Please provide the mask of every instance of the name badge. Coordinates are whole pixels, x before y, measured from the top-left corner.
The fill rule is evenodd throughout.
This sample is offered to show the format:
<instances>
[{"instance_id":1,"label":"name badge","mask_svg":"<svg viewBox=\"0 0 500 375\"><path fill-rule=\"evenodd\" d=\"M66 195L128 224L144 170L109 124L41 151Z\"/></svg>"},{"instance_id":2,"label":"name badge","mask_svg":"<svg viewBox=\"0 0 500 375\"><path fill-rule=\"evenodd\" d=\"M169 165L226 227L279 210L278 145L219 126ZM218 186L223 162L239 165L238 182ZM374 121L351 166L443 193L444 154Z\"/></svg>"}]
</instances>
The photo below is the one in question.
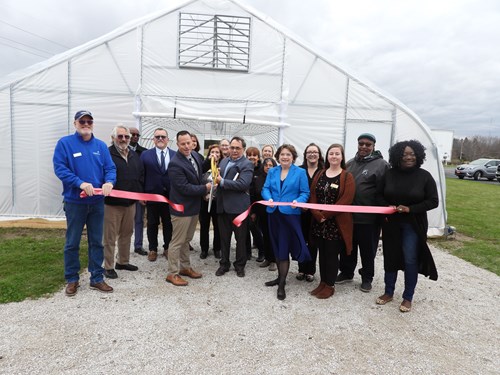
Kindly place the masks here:
<instances>
[{"instance_id":1,"label":"name badge","mask_svg":"<svg viewBox=\"0 0 500 375\"><path fill-rule=\"evenodd\" d=\"M81 157L82 155L82 153L80 152L76 152L78 153L74 153L73 156L73 157L77 158L75 157Z\"/></svg>"}]
</instances>

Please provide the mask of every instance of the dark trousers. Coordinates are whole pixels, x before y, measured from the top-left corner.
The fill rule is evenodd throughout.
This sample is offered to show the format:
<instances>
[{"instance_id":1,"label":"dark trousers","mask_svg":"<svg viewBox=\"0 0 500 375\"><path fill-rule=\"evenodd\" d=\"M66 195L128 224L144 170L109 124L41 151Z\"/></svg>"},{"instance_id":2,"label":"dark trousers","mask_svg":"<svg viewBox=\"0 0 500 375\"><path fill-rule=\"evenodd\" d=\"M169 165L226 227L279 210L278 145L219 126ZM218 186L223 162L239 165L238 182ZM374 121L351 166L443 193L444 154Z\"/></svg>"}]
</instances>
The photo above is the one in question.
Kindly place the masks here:
<instances>
[{"instance_id":1,"label":"dark trousers","mask_svg":"<svg viewBox=\"0 0 500 375\"><path fill-rule=\"evenodd\" d=\"M136 202L135 205L136 205L136 209L134 221L134 249L142 248L143 244L143 240L144 218L144 214L145 206L140 203L141 202Z\"/></svg>"},{"instance_id":2,"label":"dark trousers","mask_svg":"<svg viewBox=\"0 0 500 375\"><path fill-rule=\"evenodd\" d=\"M351 255L347 256L344 251L341 253L339 270L347 277L352 278L357 264L357 256L358 248L360 253L362 268L362 281L372 282L374 275L374 261L377 249L380 233L380 225L376 224L354 224L353 233L353 247Z\"/></svg>"},{"instance_id":3,"label":"dark trousers","mask_svg":"<svg viewBox=\"0 0 500 375\"><path fill-rule=\"evenodd\" d=\"M240 270L244 269L247 260L246 247L246 240L248 232L248 219L243 221L240 227L236 227L232 222L239 214L233 214L223 213L218 215L219 230L221 239L221 256L220 265L228 270L230 267L230 250L232 234L234 231L236 243L236 251L235 262L233 263L235 270Z\"/></svg>"},{"instance_id":4,"label":"dark trousers","mask_svg":"<svg viewBox=\"0 0 500 375\"><path fill-rule=\"evenodd\" d=\"M215 202L212 202L211 213L208 212L208 202L204 201L203 200L199 216L200 228L200 247L202 252L208 252L210 243L209 239L210 225L210 221L212 221L213 229L213 248L214 252L221 250L221 244L218 221L216 212L213 207Z\"/></svg>"},{"instance_id":5,"label":"dark trousers","mask_svg":"<svg viewBox=\"0 0 500 375\"><path fill-rule=\"evenodd\" d=\"M317 239L311 239L307 241L307 245L312 259L311 261L303 262L299 262L298 265L298 271L305 274L314 275L316 272L316 266L318 251L318 244L316 240Z\"/></svg>"},{"instance_id":6,"label":"dark trousers","mask_svg":"<svg viewBox=\"0 0 500 375\"><path fill-rule=\"evenodd\" d=\"M343 240L326 240L322 238L315 238L315 242L317 243L319 251L319 262L320 280L324 282L330 286L334 285L336 280L339 267L339 256L341 253L345 253L345 245Z\"/></svg>"},{"instance_id":7,"label":"dark trousers","mask_svg":"<svg viewBox=\"0 0 500 375\"><path fill-rule=\"evenodd\" d=\"M149 245L149 250L158 251L158 233L160 221L161 220L164 244L163 245L164 250L167 250L172 237L172 226L169 205L164 203L147 202L147 234Z\"/></svg>"},{"instance_id":8,"label":"dark trousers","mask_svg":"<svg viewBox=\"0 0 500 375\"><path fill-rule=\"evenodd\" d=\"M253 244L257 247L258 251L258 257L264 256L263 239L263 235L259 223L259 218L257 217L253 222L250 217L248 220L249 233L246 241L247 253L249 256L253 252L251 251L252 247L252 237L253 239Z\"/></svg>"}]
</instances>

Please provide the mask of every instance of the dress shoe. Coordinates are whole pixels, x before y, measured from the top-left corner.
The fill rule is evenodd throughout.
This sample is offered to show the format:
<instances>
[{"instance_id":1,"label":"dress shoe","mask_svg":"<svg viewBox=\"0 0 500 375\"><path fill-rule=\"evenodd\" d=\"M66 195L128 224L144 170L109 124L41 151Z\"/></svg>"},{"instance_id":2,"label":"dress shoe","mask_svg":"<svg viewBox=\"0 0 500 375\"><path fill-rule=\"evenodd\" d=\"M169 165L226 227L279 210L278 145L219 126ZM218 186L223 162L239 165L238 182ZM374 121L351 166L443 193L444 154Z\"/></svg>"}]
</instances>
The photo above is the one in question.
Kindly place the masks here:
<instances>
[{"instance_id":1,"label":"dress shoe","mask_svg":"<svg viewBox=\"0 0 500 375\"><path fill-rule=\"evenodd\" d=\"M262 261L263 263L265 259L264 255L261 255L257 257L256 262L261 263Z\"/></svg>"},{"instance_id":2,"label":"dress shoe","mask_svg":"<svg viewBox=\"0 0 500 375\"><path fill-rule=\"evenodd\" d=\"M208 251L201 251L200 255L200 259L206 259L208 256Z\"/></svg>"},{"instance_id":3,"label":"dress shoe","mask_svg":"<svg viewBox=\"0 0 500 375\"><path fill-rule=\"evenodd\" d=\"M179 274L180 275L189 277L193 279L198 279L202 277L202 274L195 271L191 268L187 268L180 271Z\"/></svg>"},{"instance_id":4,"label":"dress shoe","mask_svg":"<svg viewBox=\"0 0 500 375\"><path fill-rule=\"evenodd\" d=\"M112 293L114 289L103 281L102 282L96 283L91 283L90 286L91 289L97 290L103 293Z\"/></svg>"},{"instance_id":5,"label":"dress shoe","mask_svg":"<svg viewBox=\"0 0 500 375\"><path fill-rule=\"evenodd\" d=\"M305 278L305 274L301 272L300 272L296 275L296 279L300 281L304 280Z\"/></svg>"},{"instance_id":6,"label":"dress shoe","mask_svg":"<svg viewBox=\"0 0 500 375\"><path fill-rule=\"evenodd\" d=\"M275 286L279 284L279 278L276 278L276 279L266 282L265 281L265 286L266 286L270 287Z\"/></svg>"},{"instance_id":7,"label":"dress shoe","mask_svg":"<svg viewBox=\"0 0 500 375\"><path fill-rule=\"evenodd\" d=\"M141 247L139 248L134 249L134 252L140 255L143 255L144 256L148 254L147 251L143 250L145 249Z\"/></svg>"},{"instance_id":8,"label":"dress shoe","mask_svg":"<svg viewBox=\"0 0 500 375\"><path fill-rule=\"evenodd\" d=\"M267 260L265 260L258 266L262 268L268 267L268 266L272 263Z\"/></svg>"},{"instance_id":9,"label":"dress shoe","mask_svg":"<svg viewBox=\"0 0 500 375\"><path fill-rule=\"evenodd\" d=\"M79 286L79 282L77 281L75 282L71 282L67 283L65 290L65 294L70 297L73 296L77 294L77 290Z\"/></svg>"},{"instance_id":10,"label":"dress shoe","mask_svg":"<svg viewBox=\"0 0 500 375\"><path fill-rule=\"evenodd\" d=\"M177 274L170 274L166 277L166 281L171 283L175 286L187 286L188 284L188 282L182 278L182 277Z\"/></svg>"},{"instance_id":11,"label":"dress shoe","mask_svg":"<svg viewBox=\"0 0 500 375\"><path fill-rule=\"evenodd\" d=\"M156 261L157 259L157 251L155 251L151 250L148 255L148 260L152 262Z\"/></svg>"},{"instance_id":12,"label":"dress shoe","mask_svg":"<svg viewBox=\"0 0 500 375\"><path fill-rule=\"evenodd\" d=\"M236 270L236 273L238 277L245 277L245 270L243 269L238 269L240 270Z\"/></svg>"},{"instance_id":13,"label":"dress shoe","mask_svg":"<svg viewBox=\"0 0 500 375\"><path fill-rule=\"evenodd\" d=\"M214 257L217 259L221 259L221 250L214 250Z\"/></svg>"},{"instance_id":14,"label":"dress shoe","mask_svg":"<svg viewBox=\"0 0 500 375\"><path fill-rule=\"evenodd\" d=\"M280 284L278 287L277 294L277 298L280 300L284 300L286 297L285 286Z\"/></svg>"},{"instance_id":15,"label":"dress shoe","mask_svg":"<svg viewBox=\"0 0 500 375\"><path fill-rule=\"evenodd\" d=\"M335 291L335 287L327 284L325 284L325 286L316 294L316 298L321 299L325 299L329 298L333 295Z\"/></svg>"},{"instance_id":16,"label":"dress shoe","mask_svg":"<svg viewBox=\"0 0 500 375\"><path fill-rule=\"evenodd\" d=\"M229 271L228 269L223 266L220 266L217 270L215 274L217 276L221 276L225 274L225 273Z\"/></svg>"},{"instance_id":17,"label":"dress shoe","mask_svg":"<svg viewBox=\"0 0 500 375\"><path fill-rule=\"evenodd\" d=\"M325 282L321 281L319 285L309 293L314 296L316 295L323 289L326 284Z\"/></svg>"},{"instance_id":18,"label":"dress shoe","mask_svg":"<svg viewBox=\"0 0 500 375\"><path fill-rule=\"evenodd\" d=\"M104 276L109 279L115 279L119 277L114 269L104 270Z\"/></svg>"},{"instance_id":19,"label":"dress shoe","mask_svg":"<svg viewBox=\"0 0 500 375\"><path fill-rule=\"evenodd\" d=\"M137 271L138 269L138 267L134 265L130 264L122 264L116 263L115 266L116 269L119 270Z\"/></svg>"}]
</instances>

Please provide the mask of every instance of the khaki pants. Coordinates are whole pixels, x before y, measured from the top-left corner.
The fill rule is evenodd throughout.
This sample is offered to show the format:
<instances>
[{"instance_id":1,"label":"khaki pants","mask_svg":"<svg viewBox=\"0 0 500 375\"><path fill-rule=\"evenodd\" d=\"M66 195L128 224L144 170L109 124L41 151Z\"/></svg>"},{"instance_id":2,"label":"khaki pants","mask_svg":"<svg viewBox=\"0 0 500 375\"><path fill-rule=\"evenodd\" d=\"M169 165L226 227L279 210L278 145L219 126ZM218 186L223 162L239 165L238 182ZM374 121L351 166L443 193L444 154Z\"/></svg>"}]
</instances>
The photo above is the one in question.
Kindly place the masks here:
<instances>
[{"instance_id":1,"label":"khaki pants","mask_svg":"<svg viewBox=\"0 0 500 375\"><path fill-rule=\"evenodd\" d=\"M107 270L114 269L114 257L116 244L118 241L118 246L117 263L122 264L129 264L131 238L134 229L135 203L127 207L108 205L104 204L104 233L103 237L104 253L104 268Z\"/></svg>"},{"instance_id":2,"label":"khaki pants","mask_svg":"<svg viewBox=\"0 0 500 375\"><path fill-rule=\"evenodd\" d=\"M168 274L178 274L180 270L190 268L190 256L189 243L193 238L198 220L198 215L184 217L171 215L173 229L172 238L169 246L168 255Z\"/></svg>"}]
</instances>

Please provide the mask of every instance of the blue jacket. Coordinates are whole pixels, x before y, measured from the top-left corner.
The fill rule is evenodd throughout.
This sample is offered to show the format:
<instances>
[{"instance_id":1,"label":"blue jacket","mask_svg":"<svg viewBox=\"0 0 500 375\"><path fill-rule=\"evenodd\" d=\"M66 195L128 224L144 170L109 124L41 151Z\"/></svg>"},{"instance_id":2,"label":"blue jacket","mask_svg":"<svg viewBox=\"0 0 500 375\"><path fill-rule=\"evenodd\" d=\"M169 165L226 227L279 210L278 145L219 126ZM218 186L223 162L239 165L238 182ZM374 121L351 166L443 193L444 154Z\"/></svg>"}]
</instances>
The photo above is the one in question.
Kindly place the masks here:
<instances>
[{"instance_id":1,"label":"blue jacket","mask_svg":"<svg viewBox=\"0 0 500 375\"><path fill-rule=\"evenodd\" d=\"M53 157L53 166L55 174L63 182L63 193L64 201L79 204L90 204L98 202L104 198L102 195L97 195L83 199L79 197L81 192L80 185L84 182L91 183L94 188L101 188L104 183L110 182L115 186L116 176L116 168L111 158L107 145L103 142L92 135L90 141L84 141L82 137L76 132L72 135L69 135L62 138L57 142Z\"/></svg>"},{"instance_id":2,"label":"blue jacket","mask_svg":"<svg viewBox=\"0 0 500 375\"><path fill-rule=\"evenodd\" d=\"M309 198L310 192L306 170L295 165L291 165L289 172L283 183L281 188L281 175L282 167L278 166L270 169L263 187L261 193L263 199L266 200L272 199L276 202L291 202L295 200L302 203L306 203ZM266 211L270 213L274 212L277 207L281 213L291 215L301 215L301 210L297 208L293 208L289 206L273 207L275 208L267 207Z\"/></svg>"},{"instance_id":3,"label":"blue jacket","mask_svg":"<svg viewBox=\"0 0 500 375\"><path fill-rule=\"evenodd\" d=\"M166 172L162 172L159 164L156 152L156 147L142 152L140 156L144 166L144 193L160 194L169 197L170 187L170 183L167 171L168 171L168 165ZM170 160L172 160L176 152L166 147L169 153Z\"/></svg>"},{"instance_id":4,"label":"blue jacket","mask_svg":"<svg viewBox=\"0 0 500 375\"><path fill-rule=\"evenodd\" d=\"M202 160L200 155L196 151L190 154L197 164L198 168L197 173L190 161L181 153L178 151L170 161L168 168L168 172L170 183L170 200L174 203L185 205L183 214L175 210L170 205L170 214L176 216L194 216L199 214L201 206L202 197L207 194L206 186L202 181Z\"/></svg>"}]
</instances>

